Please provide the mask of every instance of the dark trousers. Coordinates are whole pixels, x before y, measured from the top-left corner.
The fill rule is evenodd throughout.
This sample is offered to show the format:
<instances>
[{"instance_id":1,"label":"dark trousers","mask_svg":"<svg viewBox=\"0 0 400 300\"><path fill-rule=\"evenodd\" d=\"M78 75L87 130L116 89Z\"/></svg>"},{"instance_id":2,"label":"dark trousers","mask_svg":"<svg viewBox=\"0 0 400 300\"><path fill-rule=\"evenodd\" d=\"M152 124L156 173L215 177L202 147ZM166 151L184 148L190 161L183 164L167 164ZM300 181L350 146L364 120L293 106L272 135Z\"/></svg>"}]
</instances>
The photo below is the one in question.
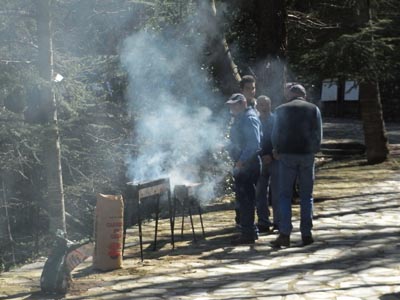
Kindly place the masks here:
<instances>
[{"instance_id":1,"label":"dark trousers","mask_svg":"<svg viewBox=\"0 0 400 300\"><path fill-rule=\"evenodd\" d=\"M235 187L236 199L239 205L240 215L240 222L242 235L248 237L257 237L257 229L255 225L255 211L256 189L256 184L258 179L259 173L259 169L256 168L252 171L242 172L234 177L235 183Z\"/></svg>"}]
</instances>

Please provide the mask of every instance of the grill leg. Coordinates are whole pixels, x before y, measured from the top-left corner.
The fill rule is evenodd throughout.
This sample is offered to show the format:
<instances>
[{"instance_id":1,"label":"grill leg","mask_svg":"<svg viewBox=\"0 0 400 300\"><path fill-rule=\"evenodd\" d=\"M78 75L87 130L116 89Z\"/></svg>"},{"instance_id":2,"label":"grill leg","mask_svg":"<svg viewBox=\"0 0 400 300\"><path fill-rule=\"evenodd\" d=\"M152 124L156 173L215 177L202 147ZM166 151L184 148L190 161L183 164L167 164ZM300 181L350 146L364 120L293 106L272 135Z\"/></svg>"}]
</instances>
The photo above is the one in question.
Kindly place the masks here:
<instances>
[{"instance_id":1,"label":"grill leg","mask_svg":"<svg viewBox=\"0 0 400 300\"><path fill-rule=\"evenodd\" d=\"M159 213L159 207L160 199L160 195L158 195L156 205L156 210L155 223L155 227L154 244L153 251L155 251L157 247L157 237L158 229Z\"/></svg>"},{"instance_id":2,"label":"grill leg","mask_svg":"<svg viewBox=\"0 0 400 300\"><path fill-rule=\"evenodd\" d=\"M138 221L139 235L140 253L141 257L141 261L145 260L144 259L143 254L143 248L142 231L141 211L141 207L140 198L138 201Z\"/></svg>"},{"instance_id":3,"label":"grill leg","mask_svg":"<svg viewBox=\"0 0 400 300\"><path fill-rule=\"evenodd\" d=\"M124 202L124 215L123 234L123 242L122 255L124 255L125 246L126 242L127 230L130 225L131 227L133 223L134 225L134 218L135 216L133 211L135 210L131 209L131 204L129 204L128 200L125 199Z\"/></svg>"},{"instance_id":4,"label":"grill leg","mask_svg":"<svg viewBox=\"0 0 400 300\"><path fill-rule=\"evenodd\" d=\"M182 210L182 215L181 230L181 239L183 239L184 231L184 222L185 206L185 200L182 200L182 206L181 204Z\"/></svg>"},{"instance_id":5,"label":"grill leg","mask_svg":"<svg viewBox=\"0 0 400 300\"><path fill-rule=\"evenodd\" d=\"M196 238L194 226L192 213L191 211L191 207L189 203L189 209L188 207L189 214L191 225L193 237L193 239L196 243L197 239Z\"/></svg>"},{"instance_id":6,"label":"grill leg","mask_svg":"<svg viewBox=\"0 0 400 300\"><path fill-rule=\"evenodd\" d=\"M205 232L203 223L202 212L201 206L199 205L198 209L199 215L201 226L203 238L205 238Z\"/></svg>"},{"instance_id":7,"label":"grill leg","mask_svg":"<svg viewBox=\"0 0 400 300\"><path fill-rule=\"evenodd\" d=\"M176 201L174 197L173 204L173 209L171 206L171 193L172 192L168 191L168 196L169 214L170 222L171 236L171 240L172 248L174 249L175 244L174 246L175 241L174 234L175 217L176 205Z\"/></svg>"},{"instance_id":8,"label":"grill leg","mask_svg":"<svg viewBox=\"0 0 400 300\"><path fill-rule=\"evenodd\" d=\"M125 243L126 239L127 225L127 223L124 219L123 232L123 236L122 251L122 258L124 255Z\"/></svg>"}]
</instances>

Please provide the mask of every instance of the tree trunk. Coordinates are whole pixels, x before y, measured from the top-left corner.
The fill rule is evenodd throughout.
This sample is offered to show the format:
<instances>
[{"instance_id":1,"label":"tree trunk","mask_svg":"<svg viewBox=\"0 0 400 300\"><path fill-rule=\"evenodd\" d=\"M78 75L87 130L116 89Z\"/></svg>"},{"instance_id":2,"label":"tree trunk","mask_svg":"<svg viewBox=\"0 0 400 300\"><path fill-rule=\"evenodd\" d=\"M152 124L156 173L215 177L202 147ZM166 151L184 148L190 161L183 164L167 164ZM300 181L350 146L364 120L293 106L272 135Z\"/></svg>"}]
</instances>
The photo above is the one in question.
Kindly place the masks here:
<instances>
[{"instance_id":1,"label":"tree trunk","mask_svg":"<svg viewBox=\"0 0 400 300\"><path fill-rule=\"evenodd\" d=\"M374 80L368 81L361 85L361 92L360 99L361 113L363 125L367 160L370 164L380 163L384 161L388 158L389 150L388 141L383 117L381 100L378 80L375 75ZM361 18L360 16L361 21L366 20L368 26L372 26L372 8L369 0L358 2ZM374 44L374 38L371 34L371 40Z\"/></svg>"},{"instance_id":2,"label":"tree trunk","mask_svg":"<svg viewBox=\"0 0 400 300\"><path fill-rule=\"evenodd\" d=\"M382 107L380 97L379 85L376 81L374 82L370 81L365 83L360 86L361 93L360 98L361 111L366 149L367 160L369 164L374 164L383 162L388 158L389 150L388 143L382 111Z\"/></svg>"},{"instance_id":3,"label":"tree trunk","mask_svg":"<svg viewBox=\"0 0 400 300\"><path fill-rule=\"evenodd\" d=\"M210 0L206 1L200 1L198 2L200 21L200 27L206 39L206 55L205 64L210 67L211 73L220 91L224 96L228 96L239 90L239 82L241 78L236 65L233 60L227 43L218 21L216 8L214 0Z\"/></svg>"},{"instance_id":4,"label":"tree trunk","mask_svg":"<svg viewBox=\"0 0 400 300\"><path fill-rule=\"evenodd\" d=\"M61 165L60 141L57 117L57 110L55 94L52 88L53 72L53 56L51 32L50 9L50 0L36 0L37 14L38 41L39 53L38 62L39 74L43 80L43 84L40 90L40 93L46 113L46 119L43 123L44 133L43 151L45 160L45 166L48 189L47 199L48 203L48 212L50 223L50 233L53 234L59 229L66 232L64 198Z\"/></svg>"},{"instance_id":5,"label":"tree trunk","mask_svg":"<svg viewBox=\"0 0 400 300\"><path fill-rule=\"evenodd\" d=\"M0 208L3 207L4 209L4 218L1 214L0 216L0 220L1 220L0 224L1 228L0 237L0 242L3 238L6 242L6 245L10 246L11 244L11 249L13 265L17 264L16 263L15 254L15 250L13 236L12 236L10 220L8 210L7 190L6 185L4 181L4 179L2 179L2 194L3 204Z\"/></svg>"},{"instance_id":6,"label":"tree trunk","mask_svg":"<svg viewBox=\"0 0 400 300\"><path fill-rule=\"evenodd\" d=\"M257 95L264 94L271 97L274 107L282 103L283 97L283 93L286 76L286 66L287 32L287 18L286 1L278 0L256 0L248 1L242 1L242 9L249 10L248 15L254 22L256 30L255 57L252 67L257 79Z\"/></svg>"}]
</instances>

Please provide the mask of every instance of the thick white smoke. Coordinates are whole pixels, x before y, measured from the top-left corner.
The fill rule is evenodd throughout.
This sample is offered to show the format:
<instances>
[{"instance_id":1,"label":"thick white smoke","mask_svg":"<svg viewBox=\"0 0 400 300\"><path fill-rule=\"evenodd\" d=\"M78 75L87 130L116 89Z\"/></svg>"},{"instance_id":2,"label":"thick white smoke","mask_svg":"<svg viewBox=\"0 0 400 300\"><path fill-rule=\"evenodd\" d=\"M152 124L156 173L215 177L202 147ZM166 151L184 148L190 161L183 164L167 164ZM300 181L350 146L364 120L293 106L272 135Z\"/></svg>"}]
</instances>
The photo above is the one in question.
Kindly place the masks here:
<instances>
[{"instance_id":1,"label":"thick white smoke","mask_svg":"<svg viewBox=\"0 0 400 300\"><path fill-rule=\"evenodd\" d=\"M204 200L212 198L213 187L219 179L216 173L222 170L223 164L219 165L212 158L223 141L224 137L224 121L214 116L209 108L212 103L221 103L222 99L218 99L212 92L212 87L207 84L205 75L198 61L202 46L202 40L183 41L171 38L166 33L162 34L144 32L140 32L131 36L125 41L121 56L121 60L123 65L129 73L129 96L132 112L135 116L134 144L139 146L137 157L127 157L128 177L134 181L154 180L163 177L169 177L172 185L199 182L204 183L200 197ZM203 163L208 161L213 161L212 172Z\"/></svg>"}]
</instances>

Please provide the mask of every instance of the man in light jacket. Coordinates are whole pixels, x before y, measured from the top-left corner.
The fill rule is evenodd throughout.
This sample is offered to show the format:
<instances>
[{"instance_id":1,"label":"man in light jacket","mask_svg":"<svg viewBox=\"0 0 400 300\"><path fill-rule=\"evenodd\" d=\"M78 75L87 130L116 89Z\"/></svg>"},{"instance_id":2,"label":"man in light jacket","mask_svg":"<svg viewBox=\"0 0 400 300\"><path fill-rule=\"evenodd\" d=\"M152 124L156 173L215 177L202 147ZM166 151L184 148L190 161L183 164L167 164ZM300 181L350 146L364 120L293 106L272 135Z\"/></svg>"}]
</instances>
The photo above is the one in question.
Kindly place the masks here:
<instances>
[{"instance_id":1,"label":"man in light jacket","mask_svg":"<svg viewBox=\"0 0 400 300\"><path fill-rule=\"evenodd\" d=\"M261 167L261 160L259 156L260 149L261 129L261 125L256 112L252 107L248 107L245 95L237 93L232 95L226 103L229 107L234 119L230 132L230 143L228 151L234 164L233 172L235 193L239 206L240 214L240 224L241 234L231 241L231 245L253 244L258 237L257 229L254 223L255 215L255 185L259 176Z\"/></svg>"}]
</instances>

